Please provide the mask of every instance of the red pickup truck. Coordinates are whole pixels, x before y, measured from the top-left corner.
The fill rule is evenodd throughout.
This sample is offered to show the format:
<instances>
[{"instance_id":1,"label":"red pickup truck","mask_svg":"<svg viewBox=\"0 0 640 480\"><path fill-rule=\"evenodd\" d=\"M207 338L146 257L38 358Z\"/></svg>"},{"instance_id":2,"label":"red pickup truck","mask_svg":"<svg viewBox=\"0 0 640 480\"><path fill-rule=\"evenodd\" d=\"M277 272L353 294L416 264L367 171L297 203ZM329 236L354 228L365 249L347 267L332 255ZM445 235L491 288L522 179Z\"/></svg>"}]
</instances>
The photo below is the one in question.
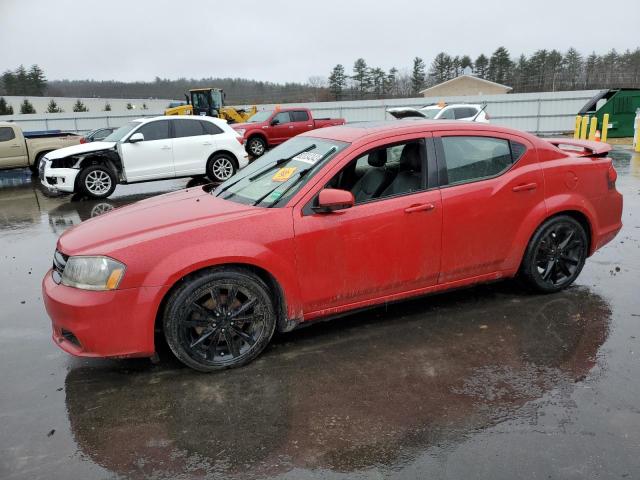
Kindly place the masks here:
<instances>
[{"instance_id":1,"label":"red pickup truck","mask_svg":"<svg viewBox=\"0 0 640 480\"><path fill-rule=\"evenodd\" d=\"M345 119L341 118L332 119L330 118L314 119L310 110L305 108L279 108L281 109L259 111L245 123L237 123L230 126L244 137L247 152L254 157L259 157L270 147L280 144L299 134L319 128L345 124Z\"/></svg>"}]
</instances>

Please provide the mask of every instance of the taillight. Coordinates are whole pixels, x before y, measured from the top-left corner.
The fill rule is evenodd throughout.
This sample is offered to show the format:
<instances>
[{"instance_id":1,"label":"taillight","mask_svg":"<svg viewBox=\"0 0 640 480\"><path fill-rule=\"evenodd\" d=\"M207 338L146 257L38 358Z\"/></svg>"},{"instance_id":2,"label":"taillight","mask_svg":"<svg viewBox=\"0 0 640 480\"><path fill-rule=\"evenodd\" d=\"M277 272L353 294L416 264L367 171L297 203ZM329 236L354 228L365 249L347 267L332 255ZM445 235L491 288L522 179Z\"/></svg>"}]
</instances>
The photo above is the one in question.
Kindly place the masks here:
<instances>
[{"instance_id":1,"label":"taillight","mask_svg":"<svg viewBox=\"0 0 640 480\"><path fill-rule=\"evenodd\" d=\"M485 119L488 120L491 118L489 114L485 112Z\"/></svg>"},{"instance_id":2,"label":"taillight","mask_svg":"<svg viewBox=\"0 0 640 480\"><path fill-rule=\"evenodd\" d=\"M87 141L85 137L81 137L80 142L80 144L84 144L88 142Z\"/></svg>"},{"instance_id":3,"label":"taillight","mask_svg":"<svg viewBox=\"0 0 640 480\"><path fill-rule=\"evenodd\" d=\"M608 186L609 189L614 189L615 187L618 174L613 165L614 164L610 164L607 172Z\"/></svg>"}]
</instances>

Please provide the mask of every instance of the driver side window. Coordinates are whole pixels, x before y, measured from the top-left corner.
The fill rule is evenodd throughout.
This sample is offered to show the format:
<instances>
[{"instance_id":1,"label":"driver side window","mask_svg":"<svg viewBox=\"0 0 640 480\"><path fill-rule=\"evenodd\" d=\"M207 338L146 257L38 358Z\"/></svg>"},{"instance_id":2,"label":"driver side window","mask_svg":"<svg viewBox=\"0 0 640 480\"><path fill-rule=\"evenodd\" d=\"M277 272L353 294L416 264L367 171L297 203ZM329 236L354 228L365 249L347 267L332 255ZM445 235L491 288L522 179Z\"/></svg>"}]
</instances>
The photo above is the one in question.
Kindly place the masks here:
<instances>
[{"instance_id":1,"label":"driver side window","mask_svg":"<svg viewBox=\"0 0 640 480\"><path fill-rule=\"evenodd\" d=\"M273 119L273 121L277 121L279 125L282 124L290 122L290 116L289 112L279 112Z\"/></svg>"},{"instance_id":2,"label":"driver side window","mask_svg":"<svg viewBox=\"0 0 640 480\"><path fill-rule=\"evenodd\" d=\"M425 176L423 171L426 159L423 140L415 140L413 141L376 148L353 160L329 181L326 187L348 190L353 193L356 205L392 196L404 195L425 189Z\"/></svg>"},{"instance_id":3,"label":"driver side window","mask_svg":"<svg viewBox=\"0 0 640 480\"><path fill-rule=\"evenodd\" d=\"M170 135L169 134L169 120L161 120L148 123L140 127L135 133L142 133L144 136L144 141L148 141L168 139Z\"/></svg>"}]
</instances>

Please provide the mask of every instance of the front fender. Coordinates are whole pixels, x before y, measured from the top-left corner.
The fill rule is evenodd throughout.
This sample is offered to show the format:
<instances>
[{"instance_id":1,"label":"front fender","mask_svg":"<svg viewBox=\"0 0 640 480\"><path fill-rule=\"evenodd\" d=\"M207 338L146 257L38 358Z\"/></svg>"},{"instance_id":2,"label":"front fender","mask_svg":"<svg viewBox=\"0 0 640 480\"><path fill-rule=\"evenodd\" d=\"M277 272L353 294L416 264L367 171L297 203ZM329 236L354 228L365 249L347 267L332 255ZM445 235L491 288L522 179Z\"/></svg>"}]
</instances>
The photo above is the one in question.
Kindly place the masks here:
<instances>
[{"instance_id":1,"label":"front fender","mask_svg":"<svg viewBox=\"0 0 640 480\"><path fill-rule=\"evenodd\" d=\"M218 241L213 241L191 246L186 245L166 256L151 269L143 280L143 285L151 285L171 287L184 277L199 270L207 268L232 264L237 265L245 265L257 268L270 274L281 289L285 302L288 319L302 319L302 304L300 300L299 287L295 267L295 258L276 251L263 245L249 241L239 241L235 240L232 244Z\"/></svg>"}]
</instances>

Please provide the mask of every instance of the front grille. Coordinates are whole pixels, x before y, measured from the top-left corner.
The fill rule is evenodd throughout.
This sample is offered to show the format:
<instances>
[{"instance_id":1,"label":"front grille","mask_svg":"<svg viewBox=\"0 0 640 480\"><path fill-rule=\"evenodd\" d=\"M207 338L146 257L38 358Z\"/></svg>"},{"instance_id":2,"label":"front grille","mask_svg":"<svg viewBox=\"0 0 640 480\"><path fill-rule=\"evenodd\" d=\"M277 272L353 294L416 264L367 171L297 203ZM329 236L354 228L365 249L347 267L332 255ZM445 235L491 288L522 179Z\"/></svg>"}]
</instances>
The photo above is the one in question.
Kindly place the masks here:
<instances>
[{"instance_id":1,"label":"front grille","mask_svg":"<svg viewBox=\"0 0 640 480\"><path fill-rule=\"evenodd\" d=\"M56 283L60 283L67 261L69 257L61 252L56 250L54 254L53 261L53 278Z\"/></svg>"}]
</instances>

